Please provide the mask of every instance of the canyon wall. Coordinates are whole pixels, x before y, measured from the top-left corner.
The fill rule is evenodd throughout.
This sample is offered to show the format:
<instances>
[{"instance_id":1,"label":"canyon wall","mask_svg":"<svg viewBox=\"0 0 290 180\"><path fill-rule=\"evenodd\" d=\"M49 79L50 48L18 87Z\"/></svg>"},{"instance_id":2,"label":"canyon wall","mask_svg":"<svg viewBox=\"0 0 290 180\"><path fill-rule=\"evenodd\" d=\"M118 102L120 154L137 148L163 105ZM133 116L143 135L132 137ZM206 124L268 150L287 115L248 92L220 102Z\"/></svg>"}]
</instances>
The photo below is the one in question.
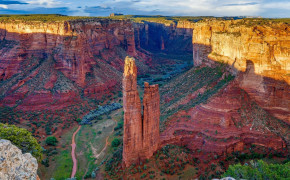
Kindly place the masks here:
<instances>
[{"instance_id":1,"label":"canyon wall","mask_svg":"<svg viewBox=\"0 0 290 180\"><path fill-rule=\"evenodd\" d=\"M123 60L126 55L135 56L140 68L140 72L145 72L147 67L146 62L150 58L135 49L135 42L133 24L129 21L124 21L105 19L95 19L91 20L78 20L54 22L55 23L36 22L32 21L28 22L0 22L0 38L1 42L0 57L0 98L1 104L12 106L18 105L16 107L23 110L52 109L60 109L65 106L79 102L82 97L87 97L101 99L104 94L108 94L121 89L121 83Z\"/></svg>"},{"instance_id":2,"label":"canyon wall","mask_svg":"<svg viewBox=\"0 0 290 180\"><path fill-rule=\"evenodd\" d=\"M209 20L195 23L193 33L193 55L195 67L203 64L211 67L216 61L228 64L232 73L238 76L239 87L243 89L261 106L276 117L290 124L290 87L289 89L290 81L289 75L290 73L290 29L288 24L284 23L272 23L263 25L253 24L256 21L238 20L227 21L213 20Z\"/></svg>"},{"instance_id":3,"label":"canyon wall","mask_svg":"<svg viewBox=\"0 0 290 180\"><path fill-rule=\"evenodd\" d=\"M135 40L136 48L140 48L157 52L161 51L169 53L175 52L180 54L185 52L192 53L192 31L193 23L186 21L180 21L175 24L166 24L154 22L145 21L142 23L134 23L135 36Z\"/></svg>"},{"instance_id":4,"label":"canyon wall","mask_svg":"<svg viewBox=\"0 0 290 180\"><path fill-rule=\"evenodd\" d=\"M123 79L123 98L124 120L123 152L123 163L125 167L129 167L131 164L150 158L159 146L159 127L160 109L159 105L160 101L158 85L151 85L151 86L147 83L144 84L145 88L144 92L143 107L143 117L141 114L141 104L139 95L137 87L137 69L134 58L126 57L125 61Z\"/></svg>"}]
</instances>

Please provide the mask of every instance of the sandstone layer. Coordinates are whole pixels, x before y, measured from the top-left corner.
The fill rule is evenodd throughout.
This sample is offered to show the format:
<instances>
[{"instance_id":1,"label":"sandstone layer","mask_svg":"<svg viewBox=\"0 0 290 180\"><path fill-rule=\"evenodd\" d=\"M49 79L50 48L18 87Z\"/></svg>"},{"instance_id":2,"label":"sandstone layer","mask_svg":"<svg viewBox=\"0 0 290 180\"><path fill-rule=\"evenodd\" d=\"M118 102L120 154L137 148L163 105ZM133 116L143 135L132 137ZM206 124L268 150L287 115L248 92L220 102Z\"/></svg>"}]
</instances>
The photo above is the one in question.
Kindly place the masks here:
<instances>
[{"instance_id":1,"label":"sandstone layer","mask_svg":"<svg viewBox=\"0 0 290 180\"><path fill-rule=\"evenodd\" d=\"M148 57L135 49L135 42L133 24L129 21L123 21L105 19L77 20L50 23L40 22L0 22L0 40L1 44L0 55L0 101L2 105L15 106L19 109L26 110L61 109L66 106L80 102L84 96L95 99L102 99L104 95L108 95L117 90L121 90L121 83L123 60L126 55L135 56L140 66L140 71L145 72L147 67L145 63L148 59Z\"/></svg>"},{"instance_id":2,"label":"sandstone layer","mask_svg":"<svg viewBox=\"0 0 290 180\"><path fill-rule=\"evenodd\" d=\"M141 104L139 95L137 87L137 69L134 58L126 57L125 62L123 78L123 98L124 120L123 152L123 162L125 167L129 167L131 164L150 158L153 154L159 147L159 129L160 107L160 101L159 90L158 85L150 85L145 82L144 86L145 86L143 102L143 117L141 114Z\"/></svg>"},{"instance_id":3,"label":"sandstone layer","mask_svg":"<svg viewBox=\"0 0 290 180\"><path fill-rule=\"evenodd\" d=\"M290 29L288 24L284 23L275 23L263 25L255 24L249 24L255 22L244 20L227 21L209 20L203 22L199 22L194 25L193 36L193 53L194 63L196 66L205 65L212 66L215 61L227 63L230 67L232 73L238 75L239 73L239 86L243 89L261 106L276 117L283 120L289 124L290 122L290 80L289 76L290 72Z\"/></svg>"},{"instance_id":4,"label":"sandstone layer","mask_svg":"<svg viewBox=\"0 0 290 180\"><path fill-rule=\"evenodd\" d=\"M123 99L124 121L124 125L123 148L123 161L126 167L127 166L140 160L140 151L142 148L142 125L141 108L141 104L139 94L137 88L137 68L135 64L135 59L126 57L125 61L123 79Z\"/></svg>"},{"instance_id":5,"label":"sandstone layer","mask_svg":"<svg viewBox=\"0 0 290 180\"><path fill-rule=\"evenodd\" d=\"M11 143L10 141L2 139L1 141L0 139L0 179L7 180L36 180L38 176L37 175L37 169L38 167L37 160L29 153L22 154L21 150Z\"/></svg>"}]
</instances>

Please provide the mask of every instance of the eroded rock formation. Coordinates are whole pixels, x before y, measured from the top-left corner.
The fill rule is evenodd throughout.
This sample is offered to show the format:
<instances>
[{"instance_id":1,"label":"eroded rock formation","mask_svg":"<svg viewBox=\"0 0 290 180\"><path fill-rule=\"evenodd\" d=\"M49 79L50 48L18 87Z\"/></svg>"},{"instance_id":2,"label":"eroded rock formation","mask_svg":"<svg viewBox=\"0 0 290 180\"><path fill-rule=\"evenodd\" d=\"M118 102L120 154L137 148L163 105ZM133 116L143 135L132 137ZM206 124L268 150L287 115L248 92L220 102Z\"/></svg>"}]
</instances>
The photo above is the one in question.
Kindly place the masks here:
<instances>
[{"instance_id":1,"label":"eroded rock formation","mask_svg":"<svg viewBox=\"0 0 290 180\"><path fill-rule=\"evenodd\" d=\"M70 105L80 103L82 96L101 100L104 95L112 94L113 91L121 90L121 85L123 60L126 55L134 56L140 65L140 71L145 71L148 67L144 64L148 57L135 49L135 42L133 24L129 21L124 21L104 19L96 20L84 20L62 21L52 23L40 22L20 22L15 23L7 22L0 22L0 29L0 105L13 106L17 105L17 109L26 110L61 109Z\"/></svg>"},{"instance_id":2,"label":"eroded rock formation","mask_svg":"<svg viewBox=\"0 0 290 180\"><path fill-rule=\"evenodd\" d=\"M37 170L38 166L36 158L35 158L29 153L22 154L21 150L11 143L10 141L2 139L1 141L0 139L0 179L7 180L13 179L30 180L35 180L38 178L37 174Z\"/></svg>"},{"instance_id":3,"label":"eroded rock formation","mask_svg":"<svg viewBox=\"0 0 290 180\"><path fill-rule=\"evenodd\" d=\"M222 61L231 66L232 73L238 75L239 79L239 86L243 89L261 106L276 117L283 120L289 124L290 122L290 97L289 90L290 80L289 76L290 70L290 30L288 24L280 23L274 23L266 25L252 24L256 21L249 22L245 20L225 21L210 20L201 22L195 24L193 32L193 52L194 64L197 66L204 64L210 66L217 61Z\"/></svg>"},{"instance_id":4,"label":"eroded rock formation","mask_svg":"<svg viewBox=\"0 0 290 180\"><path fill-rule=\"evenodd\" d=\"M159 127L160 109L159 105L160 103L159 90L158 85L150 85L145 82L144 87L145 85L143 104L143 112L144 114L142 118L141 111L141 103L137 87L137 69L134 58L126 57L123 78L123 101L124 117L123 158L123 162L126 167L130 166L132 164L151 157L156 150L159 146Z\"/></svg>"}]
</instances>

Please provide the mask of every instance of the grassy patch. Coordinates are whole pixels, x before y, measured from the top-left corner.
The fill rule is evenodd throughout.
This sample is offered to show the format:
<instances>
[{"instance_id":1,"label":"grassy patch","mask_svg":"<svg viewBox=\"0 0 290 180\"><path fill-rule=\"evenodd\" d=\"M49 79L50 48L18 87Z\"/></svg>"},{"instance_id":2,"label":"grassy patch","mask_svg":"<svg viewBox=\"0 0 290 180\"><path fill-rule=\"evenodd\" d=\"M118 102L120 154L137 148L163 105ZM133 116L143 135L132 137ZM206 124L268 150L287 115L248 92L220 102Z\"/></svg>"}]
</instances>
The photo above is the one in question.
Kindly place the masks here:
<instances>
[{"instance_id":1,"label":"grassy patch","mask_svg":"<svg viewBox=\"0 0 290 180\"><path fill-rule=\"evenodd\" d=\"M55 156L54 158L57 162L55 168L55 169L52 176L53 177L57 180L61 180L70 177L73 164L72 162L71 155L71 151L69 150L62 150L59 155Z\"/></svg>"},{"instance_id":2,"label":"grassy patch","mask_svg":"<svg viewBox=\"0 0 290 180\"><path fill-rule=\"evenodd\" d=\"M44 167L42 164L39 168L39 175L41 179L46 179L55 178L56 180L60 180L68 178L71 176L71 172L72 170L73 164L71 156L71 144L73 131L74 133L77 128L76 126L69 131L63 135L58 144L62 146L55 149L58 153L48 156L47 154L45 158L49 158L49 167Z\"/></svg>"}]
</instances>

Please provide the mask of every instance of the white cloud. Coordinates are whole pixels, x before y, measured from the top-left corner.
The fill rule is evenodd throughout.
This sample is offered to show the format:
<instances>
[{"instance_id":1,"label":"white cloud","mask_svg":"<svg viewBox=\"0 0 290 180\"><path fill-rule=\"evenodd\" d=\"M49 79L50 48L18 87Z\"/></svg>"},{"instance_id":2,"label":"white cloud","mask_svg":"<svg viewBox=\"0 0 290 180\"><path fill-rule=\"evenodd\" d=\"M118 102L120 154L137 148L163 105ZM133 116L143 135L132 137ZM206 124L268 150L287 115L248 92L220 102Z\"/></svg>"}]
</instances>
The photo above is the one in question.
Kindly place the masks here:
<instances>
[{"instance_id":1,"label":"white cloud","mask_svg":"<svg viewBox=\"0 0 290 180\"><path fill-rule=\"evenodd\" d=\"M62 2L53 0L30 0L26 1L26 2L32 5L40 5L48 8L57 7L58 7L63 4Z\"/></svg>"},{"instance_id":2,"label":"white cloud","mask_svg":"<svg viewBox=\"0 0 290 180\"><path fill-rule=\"evenodd\" d=\"M8 9L8 5L6 5L0 4L0 8L7 9Z\"/></svg>"},{"instance_id":3,"label":"white cloud","mask_svg":"<svg viewBox=\"0 0 290 180\"><path fill-rule=\"evenodd\" d=\"M290 2L277 2L273 3L266 3L262 5L263 8L272 9L283 9L290 10Z\"/></svg>"}]
</instances>

